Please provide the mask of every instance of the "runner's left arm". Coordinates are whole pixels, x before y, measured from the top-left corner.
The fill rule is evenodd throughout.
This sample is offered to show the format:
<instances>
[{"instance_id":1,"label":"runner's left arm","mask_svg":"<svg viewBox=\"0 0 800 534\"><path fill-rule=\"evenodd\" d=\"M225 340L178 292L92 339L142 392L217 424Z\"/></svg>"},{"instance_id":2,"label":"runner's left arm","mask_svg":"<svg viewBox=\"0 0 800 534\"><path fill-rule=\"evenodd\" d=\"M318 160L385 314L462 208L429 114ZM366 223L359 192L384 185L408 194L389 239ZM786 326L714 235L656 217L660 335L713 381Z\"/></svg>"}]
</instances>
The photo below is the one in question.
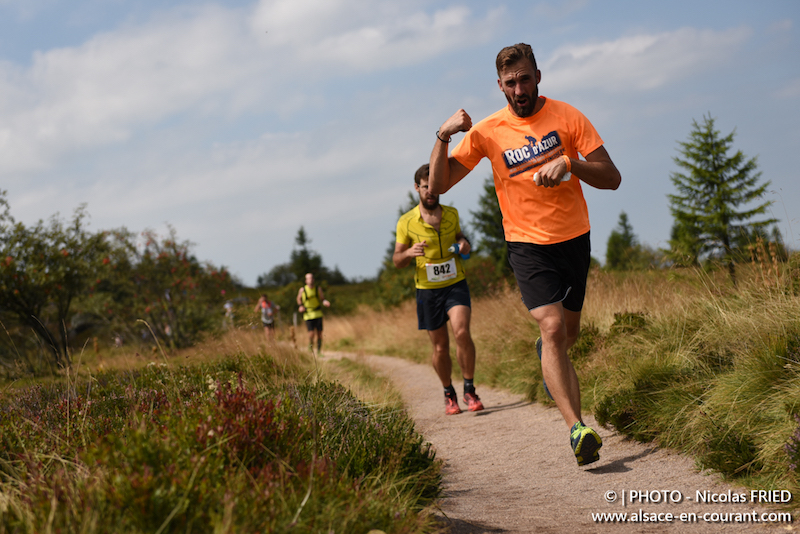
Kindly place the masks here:
<instances>
[{"instance_id":1,"label":"runner's left arm","mask_svg":"<svg viewBox=\"0 0 800 534\"><path fill-rule=\"evenodd\" d=\"M578 158L570 158L571 173L584 182L598 189L605 189L616 190L621 182L621 176L604 146L601 146L585 156L585 161ZM567 165L563 158L558 158L545 165L538 171L541 183L545 187L554 187L559 185L567 170Z\"/></svg>"},{"instance_id":2,"label":"runner's left arm","mask_svg":"<svg viewBox=\"0 0 800 534\"><path fill-rule=\"evenodd\" d=\"M471 246L470 242L466 238L462 231L456 234L456 241L459 245L459 253L464 255L469 254L471 250Z\"/></svg>"},{"instance_id":3,"label":"runner's left arm","mask_svg":"<svg viewBox=\"0 0 800 534\"><path fill-rule=\"evenodd\" d=\"M330 307L330 302L324 298L322 287L318 287L318 292L320 300L323 306Z\"/></svg>"}]
</instances>

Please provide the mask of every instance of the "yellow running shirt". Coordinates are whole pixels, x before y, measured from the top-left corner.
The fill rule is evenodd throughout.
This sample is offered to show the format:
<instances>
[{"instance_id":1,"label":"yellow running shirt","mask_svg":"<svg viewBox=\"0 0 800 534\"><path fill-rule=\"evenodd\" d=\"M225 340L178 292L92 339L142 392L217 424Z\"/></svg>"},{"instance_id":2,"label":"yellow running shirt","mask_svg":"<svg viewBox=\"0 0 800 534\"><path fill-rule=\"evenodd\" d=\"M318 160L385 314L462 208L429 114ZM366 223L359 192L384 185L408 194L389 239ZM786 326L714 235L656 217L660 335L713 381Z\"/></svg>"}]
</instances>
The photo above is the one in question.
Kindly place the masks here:
<instances>
[{"instance_id":1,"label":"yellow running shirt","mask_svg":"<svg viewBox=\"0 0 800 534\"><path fill-rule=\"evenodd\" d=\"M318 287L316 286L312 288L304 284L301 299L305 310L303 314L303 319L307 321L323 317L322 304L319 298Z\"/></svg>"},{"instance_id":2,"label":"yellow running shirt","mask_svg":"<svg viewBox=\"0 0 800 534\"><path fill-rule=\"evenodd\" d=\"M604 143L588 119L571 105L547 98L543 107L531 117L518 118L508 106L474 125L453 149L450 155L471 171L484 156L491 161L498 200L502 213L506 241L542 244L560 243L587 233L590 228L588 213L580 182L576 176L554 188L539 187L533 182L533 175L542 165L564 155L574 158L591 153Z\"/></svg>"},{"instance_id":3,"label":"yellow running shirt","mask_svg":"<svg viewBox=\"0 0 800 534\"><path fill-rule=\"evenodd\" d=\"M415 284L417 289L433 289L446 287L465 279L465 273L460 255L449 252L448 248L456 242L456 235L461 232L459 221L458 211L454 208L442 205L442 218L439 232L432 226L423 221L418 205L401 216L397 224L396 233L396 242L409 246L422 241L426 241L425 256L415 257Z\"/></svg>"}]
</instances>

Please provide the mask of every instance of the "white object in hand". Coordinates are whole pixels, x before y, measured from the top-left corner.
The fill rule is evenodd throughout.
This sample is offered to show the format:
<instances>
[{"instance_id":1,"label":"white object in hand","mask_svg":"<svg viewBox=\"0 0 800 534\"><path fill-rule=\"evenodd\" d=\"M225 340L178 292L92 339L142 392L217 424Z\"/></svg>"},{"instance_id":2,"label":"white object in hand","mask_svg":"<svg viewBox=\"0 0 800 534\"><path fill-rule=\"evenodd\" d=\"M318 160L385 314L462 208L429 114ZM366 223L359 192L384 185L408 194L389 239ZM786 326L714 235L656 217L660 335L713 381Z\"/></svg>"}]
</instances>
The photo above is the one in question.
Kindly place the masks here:
<instances>
[{"instance_id":1,"label":"white object in hand","mask_svg":"<svg viewBox=\"0 0 800 534\"><path fill-rule=\"evenodd\" d=\"M533 179L534 181L537 186L541 185L540 181L540 177L538 172L535 172L534 175ZM569 181L571 177L571 172L567 172L562 178L559 183Z\"/></svg>"},{"instance_id":2,"label":"white object in hand","mask_svg":"<svg viewBox=\"0 0 800 534\"><path fill-rule=\"evenodd\" d=\"M455 243L449 247L448 251L455 254L460 254L460 256L464 259L469 259L470 255L469 253L465 254L461 254L460 251L460 247L458 243Z\"/></svg>"}]
</instances>

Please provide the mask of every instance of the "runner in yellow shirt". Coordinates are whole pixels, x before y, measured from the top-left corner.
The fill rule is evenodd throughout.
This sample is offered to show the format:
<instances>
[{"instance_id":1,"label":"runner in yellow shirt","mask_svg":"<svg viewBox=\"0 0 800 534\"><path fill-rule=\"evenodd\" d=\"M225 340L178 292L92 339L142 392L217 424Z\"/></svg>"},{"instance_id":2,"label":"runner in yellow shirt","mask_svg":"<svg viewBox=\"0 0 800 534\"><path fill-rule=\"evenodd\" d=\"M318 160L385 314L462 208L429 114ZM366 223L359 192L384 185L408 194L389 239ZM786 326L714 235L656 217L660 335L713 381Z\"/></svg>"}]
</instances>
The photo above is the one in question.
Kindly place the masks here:
<instances>
[{"instance_id":1,"label":"runner in yellow shirt","mask_svg":"<svg viewBox=\"0 0 800 534\"><path fill-rule=\"evenodd\" d=\"M470 332L471 302L461 256L469 254L470 244L461 231L457 209L439 204L439 195L431 193L428 186L428 175L429 165L425 164L415 172L415 187L420 199L418 206L401 216L397 224L395 249L393 257L394 266L401 268L415 261L415 280L417 299L418 329L427 330L433 346L433 366L444 387L446 414L451 415L461 413L456 393L451 381L452 365L449 350L448 318L452 326L456 343L456 354L464 381L464 400L470 411L478 411L484 408L474 388L475 348ZM454 244L458 245L458 253L451 251Z\"/></svg>"},{"instance_id":2,"label":"runner in yellow shirt","mask_svg":"<svg viewBox=\"0 0 800 534\"><path fill-rule=\"evenodd\" d=\"M317 353L321 353L323 322L322 306L330 307L330 302L324 298L322 288L315 285L314 275L308 272L305 276L305 285L299 289L297 297L298 311L303 313L303 317L306 323L309 336L309 350L313 353L314 341L316 337L317 349Z\"/></svg>"}]
</instances>

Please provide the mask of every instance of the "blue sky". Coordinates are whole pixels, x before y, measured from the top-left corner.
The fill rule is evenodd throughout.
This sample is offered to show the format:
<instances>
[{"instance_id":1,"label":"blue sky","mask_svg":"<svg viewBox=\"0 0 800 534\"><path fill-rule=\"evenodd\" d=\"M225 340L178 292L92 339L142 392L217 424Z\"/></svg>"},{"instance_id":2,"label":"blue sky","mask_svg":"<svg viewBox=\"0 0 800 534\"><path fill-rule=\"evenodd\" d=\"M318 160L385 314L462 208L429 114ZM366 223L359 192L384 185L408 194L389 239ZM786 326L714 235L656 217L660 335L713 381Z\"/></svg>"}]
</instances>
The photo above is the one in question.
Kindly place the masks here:
<instances>
[{"instance_id":1,"label":"blue sky","mask_svg":"<svg viewBox=\"0 0 800 534\"><path fill-rule=\"evenodd\" d=\"M194 242L197 257L227 267L247 285L275 265L288 260L298 228L303 225L325 263L351 277L374 277L394 230L398 209L413 188L413 171L428 159L437 127L462 106L476 121L506 105L496 82L494 56L506 45L525 41L533 46L542 74L540 94L575 105L593 122L624 179L615 192L585 189L592 223L593 256L603 259L609 234L625 210L640 241L652 247L665 247L672 222L667 201L679 141L686 140L693 121L710 114L723 135L736 131L734 147L757 158L762 179L772 182L766 199L788 245L800 249L800 186L794 161L800 145L800 3L793 1L516 1L276 0L246 1L0 0L0 189L7 189L13 217L29 225L58 213L67 218L84 202L91 216L90 229L166 230L172 224L180 238ZM457 208L468 224L490 167L485 162L441 199Z\"/></svg>"}]
</instances>

